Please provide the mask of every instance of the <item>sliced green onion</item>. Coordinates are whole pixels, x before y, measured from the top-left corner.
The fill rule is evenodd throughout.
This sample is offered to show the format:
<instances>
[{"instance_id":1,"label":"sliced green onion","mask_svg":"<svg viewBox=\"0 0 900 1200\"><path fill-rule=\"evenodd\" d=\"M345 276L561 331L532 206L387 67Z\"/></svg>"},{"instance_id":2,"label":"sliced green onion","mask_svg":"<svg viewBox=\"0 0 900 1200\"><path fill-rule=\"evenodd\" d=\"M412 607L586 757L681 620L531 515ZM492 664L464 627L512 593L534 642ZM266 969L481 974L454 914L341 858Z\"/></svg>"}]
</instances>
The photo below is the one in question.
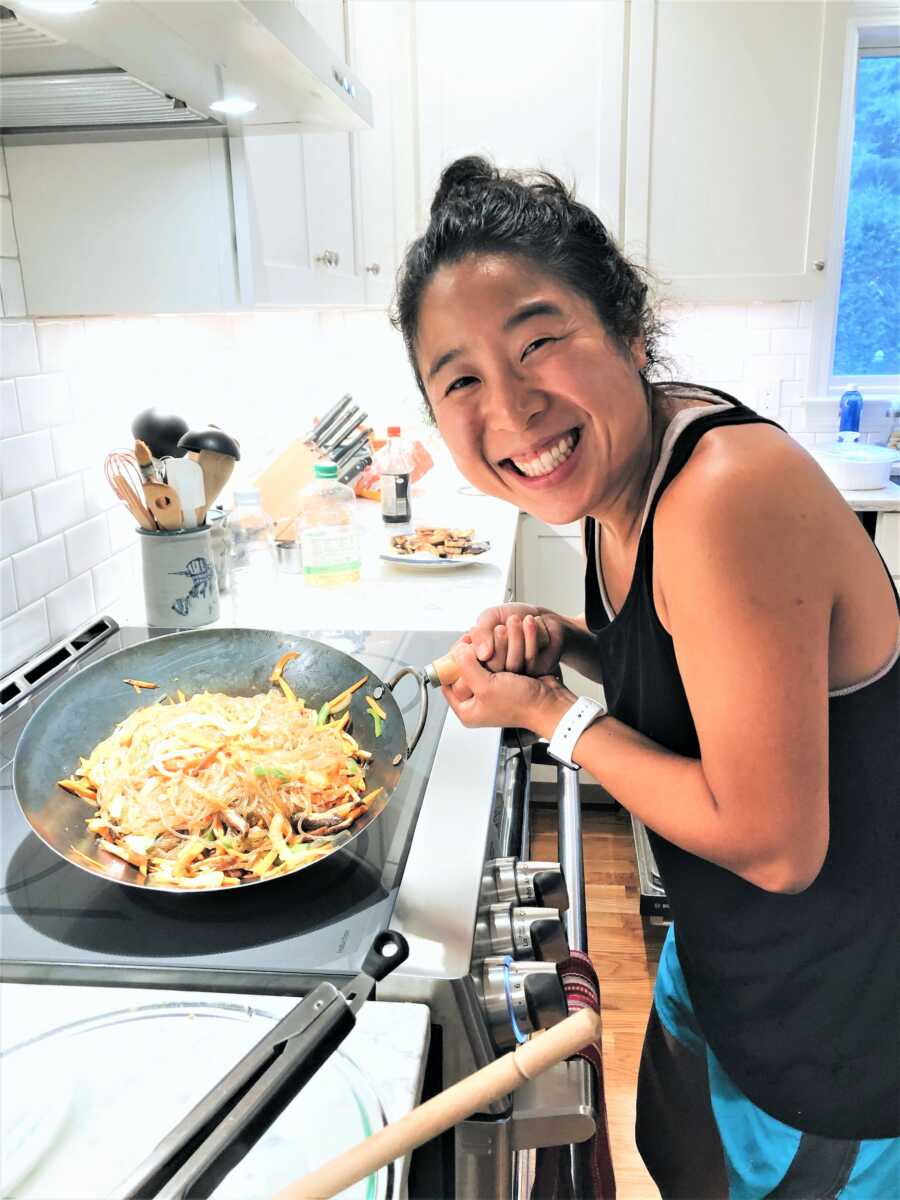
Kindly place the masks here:
<instances>
[{"instance_id":1,"label":"sliced green onion","mask_svg":"<svg viewBox=\"0 0 900 1200\"><path fill-rule=\"evenodd\" d=\"M376 737L381 737L383 725L382 719L377 712L371 712L374 720L374 729Z\"/></svg>"},{"instance_id":2,"label":"sliced green onion","mask_svg":"<svg viewBox=\"0 0 900 1200\"><path fill-rule=\"evenodd\" d=\"M329 702L325 702L319 710L317 714L316 725L322 727L325 723L330 709Z\"/></svg>"},{"instance_id":3,"label":"sliced green onion","mask_svg":"<svg viewBox=\"0 0 900 1200\"><path fill-rule=\"evenodd\" d=\"M270 777L282 780L288 779L287 773L277 768L272 767L256 766L253 773L258 777Z\"/></svg>"}]
</instances>

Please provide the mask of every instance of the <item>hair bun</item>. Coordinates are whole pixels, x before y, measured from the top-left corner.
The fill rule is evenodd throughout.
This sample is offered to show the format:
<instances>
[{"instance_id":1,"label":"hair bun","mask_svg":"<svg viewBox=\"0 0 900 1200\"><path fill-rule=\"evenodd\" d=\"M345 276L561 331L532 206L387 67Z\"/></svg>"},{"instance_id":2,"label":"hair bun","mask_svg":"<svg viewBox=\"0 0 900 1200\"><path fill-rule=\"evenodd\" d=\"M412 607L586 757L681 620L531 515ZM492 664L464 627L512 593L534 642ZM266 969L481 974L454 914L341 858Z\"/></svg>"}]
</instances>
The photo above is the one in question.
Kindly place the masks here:
<instances>
[{"instance_id":1,"label":"hair bun","mask_svg":"<svg viewBox=\"0 0 900 1200\"><path fill-rule=\"evenodd\" d=\"M473 155L460 158L448 165L443 171L431 205L432 216L450 200L470 197L481 191L499 178L499 173L493 165L482 157Z\"/></svg>"}]
</instances>

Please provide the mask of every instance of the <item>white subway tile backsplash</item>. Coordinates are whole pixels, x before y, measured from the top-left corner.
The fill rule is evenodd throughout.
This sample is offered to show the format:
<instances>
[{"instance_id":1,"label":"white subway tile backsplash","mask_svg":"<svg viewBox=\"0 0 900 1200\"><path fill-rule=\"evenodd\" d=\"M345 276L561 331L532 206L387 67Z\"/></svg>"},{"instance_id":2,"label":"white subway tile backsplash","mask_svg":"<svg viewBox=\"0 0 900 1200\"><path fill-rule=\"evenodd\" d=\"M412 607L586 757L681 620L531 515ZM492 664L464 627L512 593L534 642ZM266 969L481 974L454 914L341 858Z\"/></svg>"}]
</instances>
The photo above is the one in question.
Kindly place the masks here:
<instances>
[{"instance_id":1,"label":"white subway tile backsplash","mask_svg":"<svg viewBox=\"0 0 900 1200\"><path fill-rule=\"evenodd\" d=\"M40 320L36 322L36 335L41 367L44 372L67 371L79 366L82 360L84 341L84 324L81 320L72 319L68 320Z\"/></svg>"},{"instance_id":2,"label":"white subway tile backsplash","mask_svg":"<svg viewBox=\"0 0 900 1200\"><path fill-rule=\"evenodd\" d=\"M800 403L803 391L803 383L799 380L783 380L780 385L780 398L782 406L793 406Z\"/></svg>"},{"instance_id":3,"label":"white subway tile backsplash","mask_svg":"<svg viewBox=\"0 0 900 1200\"><path fill-rule=\"evenodd\" d=\"M0 297L4 317L20 317L27 315L27 310L21 268L18 260L10 258L0 258Z\"/></svg>"},{"instance_id":4,"label":"white subway tile backsplash","mask_svg":"<svg viewBox=\"0 0 900 1200\"><path fill-rule=\"evenodd\" d=\"M47 428L61 424L71 419L70 401L68 381L64 373L57 372L50 374L42 374L25 377L17 381L17 388L23 431L28 432Z\"/></svg>"},{"instance_id":5,"label":"white subway tile backsplash","mask_svg":"<svg viewBox=\"0 0 900 1200\"><path fill-rule=\"evenodd\" d=\"M47 610L51 640L59 640L71 634L74 629L90 620L96 613L91 573L87 572L74 578L63 586L49 593L46 598Z\"/></svg>"},{"instance_id":6,"label":"white subway tile backsplash","mask_svg":"<svg viewBox=\"0 0 900 1200\"><path fill-rule=\"evenodd\" d=\"M12 560L19 605L25 606L46 595L49 591L62 585L68 579L66 556L62 537L58 536L38 543L14 556Z\"/></svg>"},{"instance_id":7,"label":"white subway tile backsplash","mask_svg":"<svg viewBox=\"0 0 900 1200\"><path fill-rule=\"evenodd\" d=\"M29 321L17 321L4 319L0 327L0 377L10 378L37 373L40 369L33 323Z\"/></svg>"},{"instance_id":8,"label":"white subway tile backsplash","mask_svg":"<svg viewBox=\"0 0 900 1200\"><path fill-rule=\"evenodd\" d=\"M85 520L87 514L81 474L76 474L35 489L33 493L35 513L39 535L43 538L51 537Z\"/></svg>"},{"instance_id":9,"label":"white subway tile backsplash","mask_svg":"<svg viewBox=\"0 0 900 1200\"><path fill-rule=\"evenodd\" d=\"M810 349L811 333L810 329L801 329L797 328L787 329L776 328L771 331L771 348L773 353L777 355L788 354L807 355Z\"/></svg>"},{"instance_id":10,"label":"white subway tile backsplash","mask_svg":"<svg viewBox=\"0 0 900 1200\"><path fill-rule=\"evenodd\" d=\"M117 552L135 544L137 538L135 521L128 509L122 504L117 504L107 512L107 516L112 551Z\"/></svg>"},{"instance_id":11,"label":"white subway tile backsplash","mask_svg":"<svg viewBox=\"0 0 900 1200\"><path fill-rule=\"evenodd\" d=\"M85 516L90 517L108 511L120 503L105 478L102 467L96 466L89 468L82 473L82 481L85 503Z\"/></svg>"},{"instance_id":12,"label":"white subway tile backsplash","mask_svg":"<svg viewBox=\"0 0 900 1200\"><path fill-rule=\"evenodd\" d=\"M0 561L0 619L4 619L18 610L18 604L12 564L12 560L7 558Z\"/></svg>"},{"instance_id":13,"label":"white subway tile backsplash","mask_svg":"<svg viewBox=\"0 0 900 1200\"><path fill-rule=\"evenodd\" d=\"M140 579L140 565L135 546L117 553L97 566L92 571L95 604L97 614L103 613L123 594L134 588L134 579Z\"/></svg>"},{"instance_id":14,"label":"white subway tile backsplash","mask_svg":"<svg viewBox=\"0 0 900 1200\"><path fill-rule=\"evenodd\" d=\"M14 615L0 622L0 673L5 674L19 666L50 643L50 636L45 603L43 599L21 610Z\"/></svg>"},{"instance_id":15,"label":"white subway tile backsplash","mask_svg":"<svg viewBox=\"0 0 900 1200\"><path fill-rule=\"evenodd\" d=\"M99 515L65 532L66 549L70 573L73 577L84 572L97 565L112 553L106 515Z\"/></svg>"},{"instance_id":16,"label":"white subway tile backsplash","mask_svg":"<svg viewBox=\"0 0 900 1200\"><path fill-rule=\"evenodd\" d=\"M94 430L83 423L70 423L54 427L50 432L52 443L56 472L59 477L82 471L91 458L94 444Z\"/></svg>"},{"instance_id":17,"label":"white subway tile backsplash","mask_svg":"<svg viewBox=\"0 0 900 1200\"><path fill-rule=\"evenodd\" d=\"M8 197L1 197L0 202L0 256L8 258L15 258L19 255L15 231L11 201Z\"/></svg>"},{"instance_id":18,"label":"white subway tile backsplash","mask_svg":"<svg viewBox=\"0 0 900 1200\"><path fill-rule=\"evenodd\" d=\"M0 502L0 555L5 556L11 555L34 544L37 540L37 532L32 497L30 491Z\"/></svg>"},{"instance_id":19,"label":"white subway tile backsplash","mask_svg":"<svg viewBox=\"0 0 900 1200\"><path fill-rule=\"evenodd\" d=\"M6 438L20 434L23 430L19 411L16 388L14 380L5 380L0 383L0 437Z\"/></svg>"},{"instance_id":20,"label":"white subway tile backsplash","mask_svg":"<svg viewBox=\"0 0 900 1200\"><path fill-rule=\"evenodd\" d=\"M762 380L775 382L788 378L794 378L794 361L791 356L783 355L759 355L748 359L748 376L752 379L758 381Z\"/></svg>"},{"instance_id":21,"label":"white subway tile backsplash","mask_svg":"<svg viewBox=\"0 0 900 1200\"><path fill-rule=\"evenodd\" d=\"M50 437L47 430L4 439L0 444L0 486L4 498L48 482L56 476Z\"/></svg>"}]
</instances>

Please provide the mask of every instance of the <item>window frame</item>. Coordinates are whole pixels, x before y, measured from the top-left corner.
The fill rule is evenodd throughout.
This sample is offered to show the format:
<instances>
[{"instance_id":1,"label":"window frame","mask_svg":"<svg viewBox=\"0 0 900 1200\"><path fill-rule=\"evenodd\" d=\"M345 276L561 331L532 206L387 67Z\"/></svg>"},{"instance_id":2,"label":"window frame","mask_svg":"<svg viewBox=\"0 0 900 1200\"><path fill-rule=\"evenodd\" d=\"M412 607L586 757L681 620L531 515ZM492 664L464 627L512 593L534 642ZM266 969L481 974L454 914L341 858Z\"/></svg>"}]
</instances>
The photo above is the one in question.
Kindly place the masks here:
<instances>
[{"instance_id":1,"label":"window frame","mask_svg":"<svg viewBox=\"0 0 900 1200\"><path fill-rule=\"evenodd\" d=\"M838 396L852 384L857 384L872 398L896 398L900 390L900 375L872 375L836 376L832 374L834 357L855 129L856 85L859 60L863 57L900 54L900 31L896 5L875 1L856 4L847 20L842 93L832 220L827 259L828 268L820 296L813 302L812 321L812 350L809 367L808 394L827 397Z\"/></svg>"}]
</instances>

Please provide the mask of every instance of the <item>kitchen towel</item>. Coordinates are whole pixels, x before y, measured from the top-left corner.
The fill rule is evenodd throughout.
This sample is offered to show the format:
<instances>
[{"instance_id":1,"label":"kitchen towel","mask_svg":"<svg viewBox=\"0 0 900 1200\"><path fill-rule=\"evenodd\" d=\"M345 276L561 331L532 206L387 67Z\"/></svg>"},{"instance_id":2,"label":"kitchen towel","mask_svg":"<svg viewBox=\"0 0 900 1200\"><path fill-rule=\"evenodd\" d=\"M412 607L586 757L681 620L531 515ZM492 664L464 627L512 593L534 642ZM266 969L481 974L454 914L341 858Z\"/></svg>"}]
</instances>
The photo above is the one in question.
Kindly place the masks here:
<instances>
[{"instance_id":1,"label":"kitchen towel","mask_svg":"<svg viewBox=\"0 0 900 1200\"><path fill-rule=\"evenodd\" d=\"M615 1200L616 1190L609 1140L604 1085L601 1046L595 1042L580 1053L593 1066L596 1083L597 1107L596 1115L597 1129L592 1139L572 1147L548 1147L537 1150L535 1176L530 1200ZM588 955L576 950L559 967L570 1015L586 1007L600 1013L600 991L598 978ZM572 1157L580 1164L580 1173L583 1183L577 1196L574 1190L572 1176ZM590 1193L583 1192L585 1184L591 1187Z\"/></svg>"}]
</instances>

